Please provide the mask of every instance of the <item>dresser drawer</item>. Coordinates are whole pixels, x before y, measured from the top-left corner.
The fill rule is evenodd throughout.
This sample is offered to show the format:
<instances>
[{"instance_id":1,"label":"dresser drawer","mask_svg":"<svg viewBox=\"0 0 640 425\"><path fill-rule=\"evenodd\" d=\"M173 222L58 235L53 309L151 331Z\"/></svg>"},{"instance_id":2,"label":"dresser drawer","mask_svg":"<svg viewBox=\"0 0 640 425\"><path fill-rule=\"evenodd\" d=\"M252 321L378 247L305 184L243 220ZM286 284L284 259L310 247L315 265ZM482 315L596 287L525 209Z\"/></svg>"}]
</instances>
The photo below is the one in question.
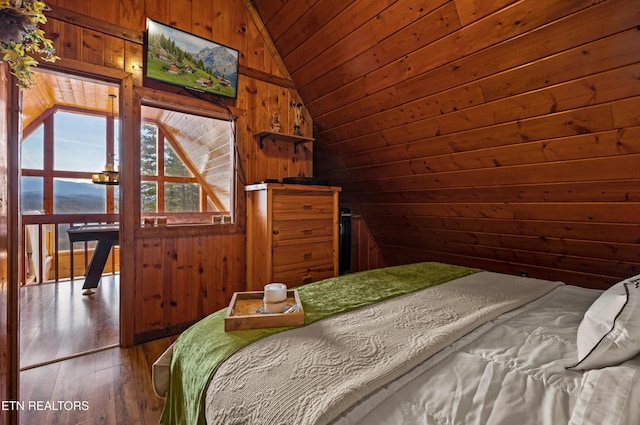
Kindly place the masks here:
<instances>
[{"instance_id":1,"label":"dresser drawer","mask_svg":"<svg viewBox=\"0 0 640 425\"><path fill-rule=\"evenodd\" d=\"M273 270L286 270L316 266L320 264L333 263L333 244L332 240L322 242L279 246L273 248Z\"/></svg>"},{"instance_id":2,"label":"dresser drawer","mask_svg":"<svg viewBox=\"0 0 640 425\"><path fill-rule=\"evenodd\" d=\"M272 230L273 234L273 246L279 246L295 243L308 243L312 242L325 241L333 238L334 232L334 228L332 219L320 219L296 220L282 220L274 221Z\"/></svg>"},{"instance_id":3,"label":"dresser drawer","mask_svg":"<svg viewBox=\"0 0 640 425\"><path fill-rule=\"evenodd\" d=\"M279 194L273 197L273 220L294 220L320 218L333 218L334 212L333 196L321 195L305 195Z\"/></svg>"},{"instance_id":4,"label":"dresser drawer","mask_svg":"<svg viewBox=\"0 0 640 425\"><path fill-rule=\"evenodd\" d=\"M281 271L274 271L273 276L273 281L285 283L290 288L329 278L335 276L333 264L323 264L317 266L309 267L302 269L297 269Z\"/></svg>"}]
</instances>

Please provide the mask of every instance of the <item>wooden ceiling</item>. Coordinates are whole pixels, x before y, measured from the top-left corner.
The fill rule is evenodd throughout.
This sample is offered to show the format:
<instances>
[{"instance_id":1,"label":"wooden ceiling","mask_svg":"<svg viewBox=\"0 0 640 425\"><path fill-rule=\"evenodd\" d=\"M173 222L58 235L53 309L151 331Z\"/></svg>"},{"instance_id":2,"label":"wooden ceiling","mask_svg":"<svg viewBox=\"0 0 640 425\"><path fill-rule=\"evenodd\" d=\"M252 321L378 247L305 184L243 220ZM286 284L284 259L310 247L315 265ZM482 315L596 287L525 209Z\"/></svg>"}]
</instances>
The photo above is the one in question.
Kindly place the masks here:
<instances>
[{"instance_id":1,"label":"wooden ceiling","mask_svg":"<svg viewBox=\"0 0 640 425\"><path fill-rule=\"evenodd\" d=\"M117 115L119 110L118 91L117 86L91 80L67 76L61 74L38 71L34 73L35 77L35 84L28 90L23 91L22 124L24 130L46 112L55 106L62 106L82 109Z\"/></svg>"},{"instance_id":2,"label":"wooden ceiling","mask_svg":"<svg viewBox=\"0 0 640 425\"><path fill-rule=\"evenodd\" d=\"M640 182L637 172L640 126L637 111L640 106L640 3L636 1L478 0L341 0L256 0L252 1L315 124L314 174L342 187L341 204L364 216L388 264L431 259L572 281L590 278L595 286L640 271L639 251L640 227L630 209L637 207ZM630 245L636 250L620 257ZM625 197L615 196L618 189L626 193Z\"/></svg>"}]
</instances>

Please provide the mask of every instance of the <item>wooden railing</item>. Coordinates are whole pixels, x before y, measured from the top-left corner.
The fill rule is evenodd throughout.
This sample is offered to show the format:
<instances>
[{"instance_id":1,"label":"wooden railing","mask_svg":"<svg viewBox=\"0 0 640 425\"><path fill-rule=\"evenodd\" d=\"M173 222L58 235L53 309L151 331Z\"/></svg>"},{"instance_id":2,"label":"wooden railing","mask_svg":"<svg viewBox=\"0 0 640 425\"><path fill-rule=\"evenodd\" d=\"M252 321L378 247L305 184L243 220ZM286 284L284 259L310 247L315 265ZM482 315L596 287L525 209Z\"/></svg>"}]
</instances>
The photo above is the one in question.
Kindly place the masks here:
<instances>
[{"instance_id":1,"label":"wooden railing","mask_svg":"<svg viewBox=\"0 0 640 425\"><path fill-rule=\"evenodd\" d=\"M119 219L119 214L23 214L22 219L22 253L21 268L22 284L52 281L56 282L61 279L73 279L84 274L93 252L94 242L78 242L70 244L66 230L70 227L85 224L98 224L117 223ZM104 270L111 273L119 272L119 247L114 247ZM83 248L77 251L73 248L80 243Z\"/></svg>"}]
</instances>

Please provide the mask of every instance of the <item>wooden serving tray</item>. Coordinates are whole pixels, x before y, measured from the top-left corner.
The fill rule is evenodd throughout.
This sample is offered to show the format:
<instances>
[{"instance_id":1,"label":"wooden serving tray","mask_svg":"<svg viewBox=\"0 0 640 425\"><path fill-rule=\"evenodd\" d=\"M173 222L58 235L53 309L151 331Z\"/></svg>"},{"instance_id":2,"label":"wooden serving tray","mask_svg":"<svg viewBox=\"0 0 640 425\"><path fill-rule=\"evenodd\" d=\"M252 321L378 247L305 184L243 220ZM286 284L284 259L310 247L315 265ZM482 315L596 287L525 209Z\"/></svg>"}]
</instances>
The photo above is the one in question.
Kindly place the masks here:
<instances>
[{"instance_id":1,"label":"wooden serving tray","mask_svg":"<svg viewBox=\"0 0 640 425\"><path fill-rule=\"evenodd\" d=\"M232 298L224 319L224 328L225 332L230 331L262 328L283 327L291 327L304 325L304 311L296 290L287 290L287 304L297 304L297 311L286 313L258 313L257 310L263 306L264 291L235 292Z\"/></svg>"}]
</instances>

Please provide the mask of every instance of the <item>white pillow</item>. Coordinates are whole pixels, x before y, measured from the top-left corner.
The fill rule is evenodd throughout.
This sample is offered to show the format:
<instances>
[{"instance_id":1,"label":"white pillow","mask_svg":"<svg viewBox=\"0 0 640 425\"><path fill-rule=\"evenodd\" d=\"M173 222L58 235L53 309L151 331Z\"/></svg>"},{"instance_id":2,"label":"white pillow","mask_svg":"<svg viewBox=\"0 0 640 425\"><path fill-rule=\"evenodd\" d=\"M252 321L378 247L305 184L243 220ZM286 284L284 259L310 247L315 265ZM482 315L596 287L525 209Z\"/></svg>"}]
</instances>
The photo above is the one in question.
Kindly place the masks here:
<instances>
[{"instance_id":1,"label":"white pillow","mask_svg":"<svg viewBox=\"0 0 640 425\"><path fill-rule=\"evenodd\" d=\"M604 292L590 307L585 314L577 332L577 341L578 363L570 368L576 370L585 370L617 365L635 356L640 353L640 275L619 282Z\"/></svg>"}]
</instances>

